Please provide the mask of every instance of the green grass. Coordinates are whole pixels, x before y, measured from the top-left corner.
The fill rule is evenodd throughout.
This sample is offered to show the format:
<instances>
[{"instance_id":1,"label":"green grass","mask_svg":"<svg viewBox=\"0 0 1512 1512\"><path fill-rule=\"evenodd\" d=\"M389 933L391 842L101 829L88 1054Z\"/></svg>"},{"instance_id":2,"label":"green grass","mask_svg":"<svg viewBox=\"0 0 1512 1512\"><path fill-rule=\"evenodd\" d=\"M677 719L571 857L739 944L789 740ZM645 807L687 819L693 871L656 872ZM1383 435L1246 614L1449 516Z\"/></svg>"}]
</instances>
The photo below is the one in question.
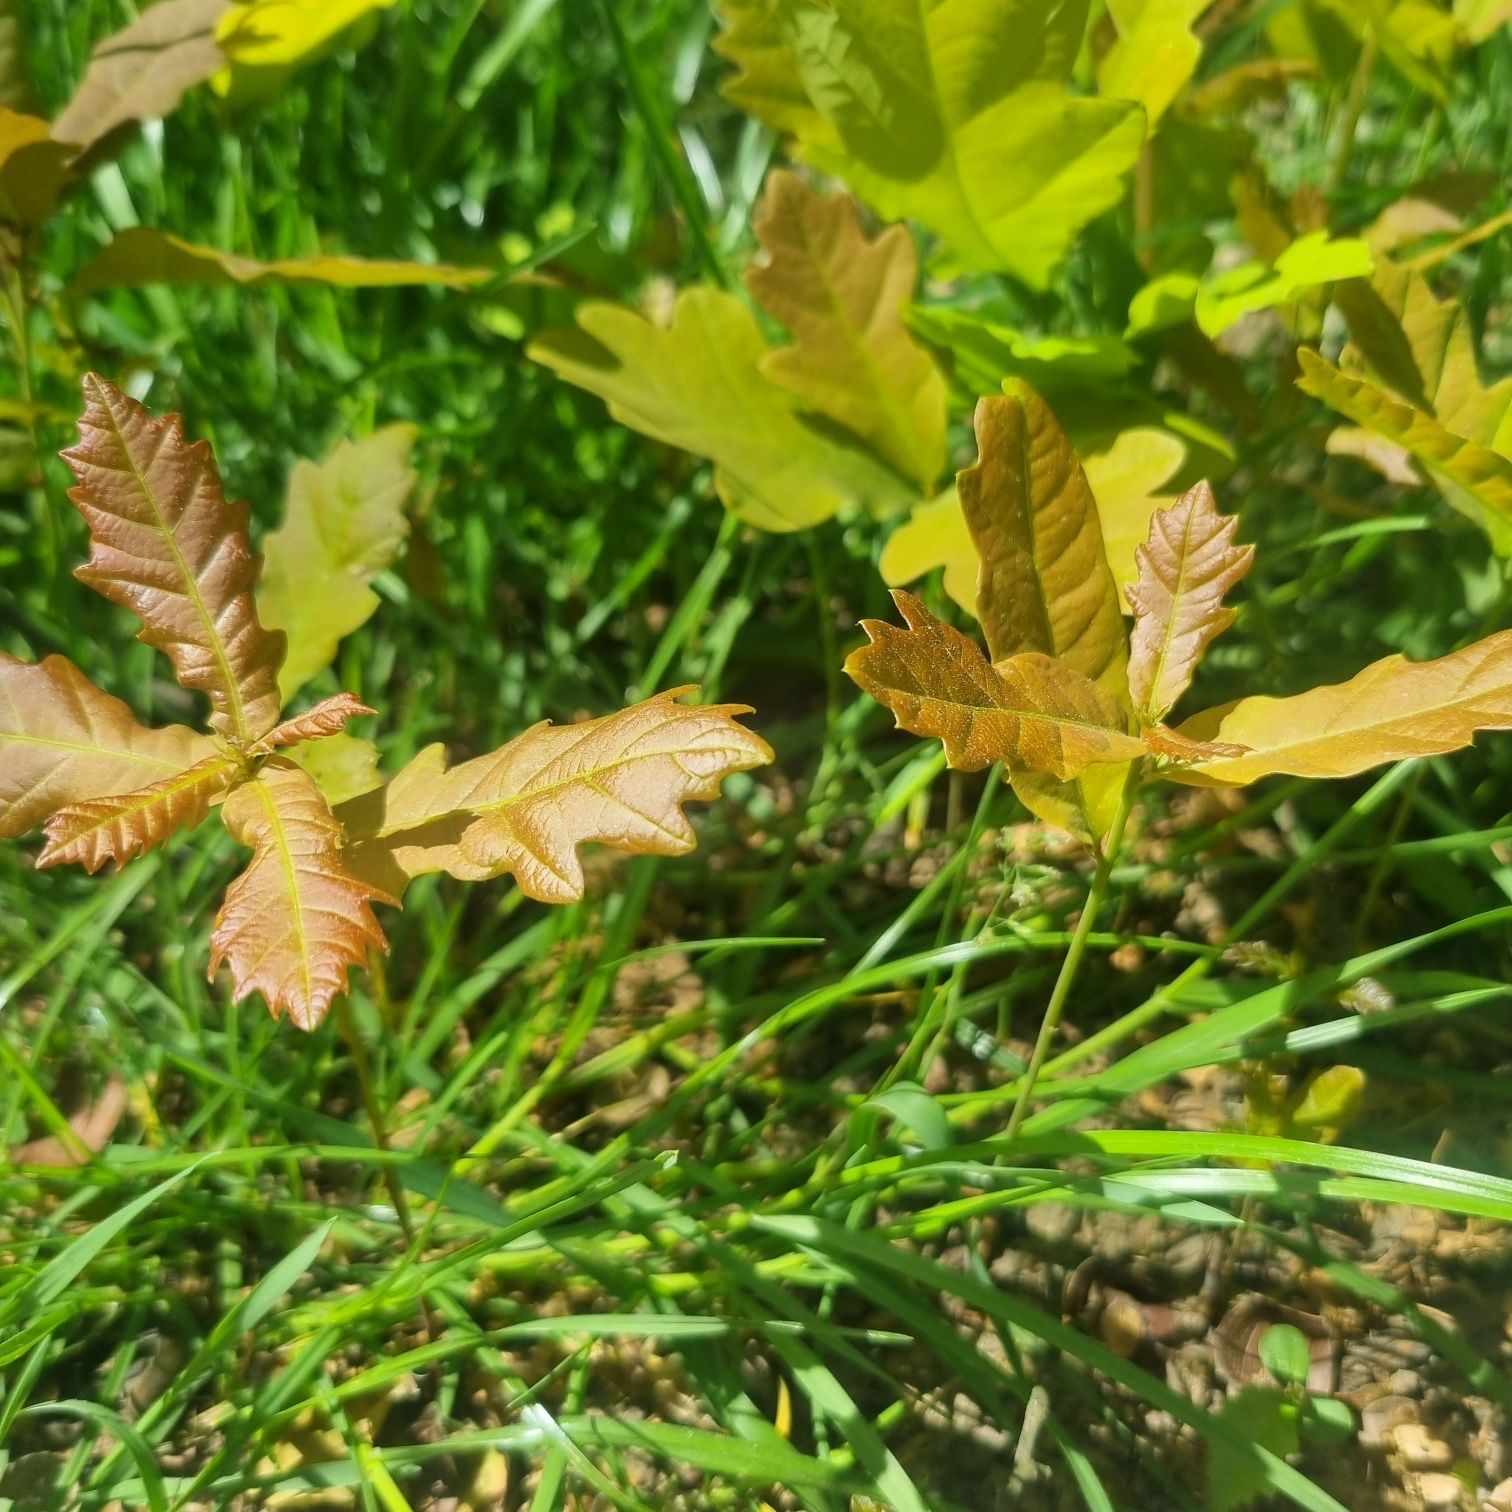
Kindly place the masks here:
<instances>
[{"instance_id":1,"label":"green grass","mask_svg":"<svg viewBox=\"0 0 1512 1512\"><path fill-rule=\"evenodd\" d=\"M1474 1390L1512 1407L1498 1362L1328 1247L1333 1216L1381 1201L1512 1222L1504 1147L1508 922L1512 921L1507 742L1322 788L1272 781L1226 812L1189 804L1167 834L1154 807L1121 867L1021 1139L1003 1136L1033 1034L1091 875L1030 837L1005 785L947 774L838 675L859 614L883 612L876 527L834 523L796 538L756 537L723 515L698 467L629 433L522 357L538 296L147 290L34 322L44 399L71 413L76 369L95 361L214 442L229 486L270 526L289 465L351 430L402 418L421 426L422 490L408 564L378 582L385 604L318 689L348 688L385 710L379 736L389 768L435 738L481 752L540 718L569 719L683 681L754 704L778 766L729 783L686 860L596 863L591 902L548 911L509 888L421 880L391 920L392 958L351 997L395 1147L376 1148L335 1020L306 1037L203 980L209 912L236 859L216 827L104 878L31 870L27 845L0 850L0 1133L9 1145L64 1128L72 1106L119 1074L130 1108L110 1144L80 1168L0 1167L0 1464L54 1479L84 1508L254 1505L243 1495L330 1489L375 1512L459 1494L509 1456L512 1507L991 1508L980 1482L931 1471L923 1440L965 1453L939 1402L958 1394L1010 1442L1049 1404L1036 1453L1085 1507L1202 1506L1194 1481L1139 1442L1137 1400L1210 1437L1229 1432L1148 1370L990 1278L990 1248L1012 1249L1030 1206L1051 1201L1268 1235L1425 1336ZM649 278L732 277L771 141L722 103L703 5L400 0L365 51L302 71L282 96L225 128L203 96L137 143L50 229L39 261L45 298L111 229L137 220L266 258L339 249L472 262L590 230L569 256L588 285L628 295ZM1315 415L1279 399L1223 496L1261 548L1239 627L1205 668L1198 699L1299 689L1395 649L1431 656L1507 621L1508 588L1480 542L1423 493L1405 508L1379 487L1354 519L1358 478L1319 467ZM83 543L57 466L0 514L0 645L33 656L60 650L149 719L187 708L121 615L60 572ZM1347 1146L1143 1128L1136 1099L1184 1070L1265 1056L1290 1065L1359 1064L1370 1078L1366 1118ZM1426 137L1400 87L1380 79L1341 202L1347 228L1428 171L1512 164L1512 129L1485 108L1512 73L1506 38L1479 51ZM96 0L28 7L39 90L53 107L126 7ZM1077 255L1063 309L1014 294L1048 329L1095 314L1119 268L1096 234ZM1277 168L1304 181L1328 160L1338 98L1273 122ZM1506 247L1491 243L1456 268L1489 350L1504 350ZM1302 1469L1254 1449L1255 1473L1291 1505L1338 1508ZM1206 934L1178 920L1193 892L1212 899L1221 923ZM395 1173L419 1230L408 1244L382 1178ZM1390 1007L1356 1012L1361 984Z\"/></svg>"}]
</instances>

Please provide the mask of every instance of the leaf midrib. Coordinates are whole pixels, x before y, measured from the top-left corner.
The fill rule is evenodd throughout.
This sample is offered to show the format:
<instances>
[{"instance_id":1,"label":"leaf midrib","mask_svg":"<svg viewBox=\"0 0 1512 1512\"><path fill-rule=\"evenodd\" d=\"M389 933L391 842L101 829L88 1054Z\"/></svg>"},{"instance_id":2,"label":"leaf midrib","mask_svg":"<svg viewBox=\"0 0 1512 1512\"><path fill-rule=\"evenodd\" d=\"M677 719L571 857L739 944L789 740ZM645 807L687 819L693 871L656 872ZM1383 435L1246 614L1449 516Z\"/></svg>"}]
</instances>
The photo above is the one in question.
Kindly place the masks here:
<instances>
[{"instance_id":1,"label":"leaf midrib","mask_svg":"<svg viewBox=\"0 0 1512 1512\"><path fill-rule=\"evenodd\" d=\"M249 733L239 682L234 673L216 624L210 613L193 575L143 470L138 464L112 406L106 399L101 407L131 471L136 478L185 587L185 594L204 630L207 644L223 677L223 692L228 700L230 717L238 737L245 740ZM170 426L164 421L164 427L155 440L153 460L160 454L171 432ZM201 457L191 495L198 492L204 478L205 464Z\"/></svg>"}]
</instances>

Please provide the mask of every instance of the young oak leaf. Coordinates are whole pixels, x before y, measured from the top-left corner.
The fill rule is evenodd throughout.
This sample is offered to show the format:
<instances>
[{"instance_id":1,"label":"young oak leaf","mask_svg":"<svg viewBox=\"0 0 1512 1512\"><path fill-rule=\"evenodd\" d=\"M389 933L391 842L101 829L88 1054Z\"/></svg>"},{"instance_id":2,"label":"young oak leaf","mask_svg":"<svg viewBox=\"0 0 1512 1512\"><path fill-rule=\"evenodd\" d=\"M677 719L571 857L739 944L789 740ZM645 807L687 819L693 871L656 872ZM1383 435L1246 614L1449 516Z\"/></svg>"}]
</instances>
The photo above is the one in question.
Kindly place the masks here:
<instances>
[{"instance_id":1,"label":"young oak leaf","mask_svg":"<svg viewBox=\"0 0 1512 1512\"><path fill-rule=\"evenodd\" d=\"M290 474L283 524L263 538L263 567L255 595L264 624L285 633L288 648L278 681L285 700L333 661L340 641L365 623L380 603L370 584L401 552L409 528L403 510L417 477L408 460L418 430L413 425L396 423L357 441L342 441L318 464L300 460Z\"/></svg>"},{"instance_id":2,"label":"young oak leaf","mask_svg":"<svg viewBox=\"0 0 1512 1512\"><path fill-rule=\"evenodd\" d=\"M846 426L903 476L932 492L945 459L946 383L930 356L909 334L902 312L916 290L918 267L912 240L905 227L893 226L871 240L865 236L854 200L844 195L821 196L795 173L778 169L770 174L752 224L767 260L747 270L746 281L757 301L792 333L794 343L766 354L761 371L796 395L807 407Z\"/></svg>"},{"instance_id":3,"label":"young oak leaf","mask_svg":"<svg viewBox=\"0 0 1512 1512\"><path fill-rule=\"evenodd\" d=\"M1093 682L1121 716L1127 714L1127 645L1118 590L1108 565L1099 515L1086 475L1068 438L1044 401L1029 386L1016 381L1005 395L979 400L975 417L979 462L958 475L958 492L980 562L976 607L993 661L1027 650L1051 656ZM1065 783L1046 770L1010 770L1014 791L1034 814L1093 841L1105 834L1115 819L1123 773L1099 766L1074 783Z\"/></svg>"},{"instance_id":4,"label":"young oak leaf","mask_svg":"<svg viewBox=\"0 0 1512 1512\"><path fill-rule=\"evenodd\" d=\"M844 670L862 689L892 712L899 728L943 740L949 764L961 770L977 770L999 759L1065 781L1093 764L1130 761L1144 754L1140 742L1125 732L1119 707L1095 684L1063 662L1037 652L1022 652L990 663L973 641L932 615L921 602L901 589L892 593L908 629L875 620L861 621L870 643L849 655Z\"/></svg>"},{"instance_id":5,"label":"young oak leaf","mask_svg":"<svg viewBox=\"0 0 1512 1512\"><path fill-rule=\"evenodd\" d=\"M527 353L569 382L605 399L614 418L645 434L713 462L718 495L735 515L757 528L775 532L795 530L821 522L845 507L859 505L880 516L905 508L914 495L904 481L863 450L830 437L805 421L793 395L766 377L761 366L769 350L752 314L733 294L697 286L678 295L670 326L663 330L632 310L601 302L588 302L577 311L577 329L543 333Z\"/></svg>"},{"instance_id":6,"label":"young oak leaf","mask_svg":"<svg viewBox=\"0 0 1512 1512\"><path fill-rule=\"evenodd\" d=\"M177 830L195 827L205 818L213 801L245 772L242 762L228 753L215 753L174 775L137 790L73 803L58 810L46 824L47 843L36 859L38 869L66 863L81 864L91 875L109 860L121 864L167 841Z\"/></svg>"},{"instance_id":7,"label":"young oak leaf","mask_svg":"<svg viewBox=\"0 0 1512 1512\"><path fill-rule=\"evenodd\" d=\"M1185 692L1207 646L1232 623L1236 612L1223 606L1224 595L1245 575L1254 560L1254 547L1234 545L1237 518L1219 515L1210 486L1203 481L1182 495L1174 505L1153 515L1148 541L1135 552L1140 574L1128 593L1135 614L1129 662L1129 687L1134 703L1147 723L1157 724Z\"/></svg>"},{"instance_id":8,"label":"young oak leaf","mask_svg":"<svg viewBox=\"0 0 1512 1512\"><path fill-rule=\"evenodd\" d=\"M1245 755L1249 748L1241 745L1215 741L1195 739L1158 723L1141 731L1141 739L1148 753L1157 758L1178 764L1189 764Z\"/></svg>"},{"instance_id":9,"label":"young oak leaf","mask_svg":"<svg viewBox=\"0 0 1512 1512\"><path fill-rule=\"evenodd\" d=\"M722 0L719 50L741 70L730 86L731 96L776 130L795 132L803 158L843 181L886 220L915 219L939 236L952 269L1011 273L1043 289L1081 226L1122 197L1122 176L1134 165L1145 136L1144 112L1129 101L1073 97L1066 85L1081 44L1086 12L1080 5L1033 6L1039 22L1027 20L1023 0L836 0L822 7L798 0Z\"/></svg>"},{"instance_id":10,"label":"young oak leaf","mask_svg":"<svg viewBox=\"0 0 1512 1512\"><path fill-rule=\"evenodd\" d=\"M1448 503L1486 530L1494 549L1502 555L1512 554L1512 462L1492 450L1451 432L1425 411L1400 400L1373 382L1345 374L1305 347L1297 351L1301 372L1297 386L1364 428L1404 448L1435 481Z\"/></svg>"},{"instance_id":11,"label":"young oak leaf","mask_svg":"<svg viewBox=\"0 0 1512 1512\"><path fill-rule=\"evenodd\" d=\"M250 865L229 887L211 934L211 978L223 961L231 967L234 1002L258 991L275 1017L286 1013L299 1028L311 1029L321 1021L334 998L346 990L348 969L363 964L368 950L387 951L387 943L370 905L397 901L352 873L342 860L340 828L311 777L287 759L275 756L229 795L220 812L232 837L254 850Z\"/></svg>"},{"instance_id":12,"label":"young oak leaf","mask_svg":"<svg viewBox=\"0 0 1512 1512\"><path fill-rule=\"evenodd\" d=\"M153 729L142 726L124 703L96 687L78 668L61 656L50 656L36 664L24 663L0 652L0 838L22 835L65 805L129 792L173 777L217 754L215 741L182 725Z\"/></svg>"},{"instance_id":13,"label":"young oak leaf","mask_svg":"<svg viewBox=\"0 0 1512 1512\"><path fill-rule=\"evenodd\" d=\"M1163 487L1184 462L1188 451L1183 442L1165 430L1140 426L1121 431L1106 449L1082 456L1082 469L1095 500L1109 569L1125 601L1128 587L1137 576L1135 553L1148 534L1151 515L1173 498ZM980 559L955 486L914 506L908 519L894 530L885 544L878 567L889 586L904 586L936 567L943 568L942 586L954 602L975 617Z\"/></svg>"},{"instance_id":14,"label":"young oak leaf","mask_svg":"<svg viewBox=\"0 0 1512 1512\"><path fill-rule=\"evenodd\" d=\"M167 654L183 687L207 692L213 707L210 724L221 735L246 745L274 727L280 709L276 675L283 653L283 636L266 632L259 622L251 591L258 565L246 542L247 507L226 501L208 444L185 442L179 416L157 419L107 381L91 373L83 380L86 403L78 444L62 454L78 480L70 496L91 529L91 556L75 575L108 598L134 611L144 624L138 638Z\"/></svg>"},{"instance_id":15,"label":"young oak leaf","mask_svg":"<svg viewBox=\"0 0 1512 1512\"><path fill-rule=\"evenodd\" d=\"M1251 697L1199 714L1184 722L1177 733L1196 740L1219 740L1248 747L1244 754L1205 761L1168 773L1177 780L1197 785L1241 785L1273 773L1320 778L1345 777L1390 761L1446 753L1470 744L1478 730L1512 730L1512 631L1504 631L1432 662L1413 663L1396 654L1374 663L1346 682L1317 688L1289 698Z\"/></svg>"},{"instance_id":16,"label":"young oak leaf","mask_svg":"<svg viewBox=\"0 0 1512 1512\"><path fill-rule=\"evenodd\" d=\"M343 692L324 699L303 713L281 723L259 740L255 749L260 752L324 739L340 735L352 718L377 713L350 693Z\"/></svg>"},{"instance_id":17,"label":"young oak leaf","mask_svg":"<svg viewBox=\"0 0 1512 1512\"><path fill-rule=\"evenodd\" d=\"M216 26L230 6L230 0L161 0L128 26L96 45L80 85L52 126L55 138L90 149L119 128L168 115L190 88L207 80L224 65L224 56L216 38Z\"/></svg>"},{"instance_id":18,"label":"young oak leaf","mask_svg":"<svg viewBox=\"0 0 1512 1512\"><path fill-rule=\"evenodd\" d=\"M351 841L346 860L354 872L397 894L412 877L441 869L467 881L512 874L523 893L544 902L572 902L583 897L584 877L577 848L591 841L638 854L679 855L694 849L695 836L681 805L715 798L725 776L770 762L771 748L732 717L751 711L744 705L685 706L677 701L690 687L665 692L623 711L574 725L538 724L495 752L447 769L442 746L425 748L383 788L342 805L337 815Z\"/></svg>"}]
</instances>

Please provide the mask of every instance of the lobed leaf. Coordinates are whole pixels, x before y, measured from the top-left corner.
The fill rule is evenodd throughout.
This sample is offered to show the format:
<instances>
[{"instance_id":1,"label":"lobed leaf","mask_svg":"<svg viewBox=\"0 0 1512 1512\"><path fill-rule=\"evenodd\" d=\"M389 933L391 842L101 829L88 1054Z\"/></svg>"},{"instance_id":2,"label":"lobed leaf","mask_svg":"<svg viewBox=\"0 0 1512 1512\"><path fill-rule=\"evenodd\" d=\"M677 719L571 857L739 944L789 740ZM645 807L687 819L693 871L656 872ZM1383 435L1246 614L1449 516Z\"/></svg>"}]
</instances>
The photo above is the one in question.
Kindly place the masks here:
<instances>
[{"instance_id":1,"label":"lobed leaf","mask_svg":"<svg viewBox=\"0 0 1512 1512\"><path fill-rule=\"evenodd\" d=\"M211 936L211 977L223 962L230 965L235 1002L260 992L275 1017L286 1013L299 1028L312 1029L321 1021L334 998L346 990L349 968L363 963L369 950L387 951L386 941L370 905L395 900L350 872L340 850L341 830L310 775L283 757L273 757L228 797L220 812L231 836L254 851L250 865L229 887Z\"/></svg>"},{"instance_id":2,"label":"lobed leaf","mask_svg":"<svg viewBox=\"0 0 1512 1512\"><path fill-rule=\"evenodd\" d=\"M91 875L109 860L121 864L167 841L177 830L195 827L206 817L212 803L245 771L240 761L229 753L217 752L176 774L130 792L72 803L56 812L46 825L47 842L36 862L39 869L65 863L80 863Z\"/></svg>"},{"instance_id":3,"label":"lobed leaf","mask_svg":"<svg viewBox=\"0 0 1512 1512\"><path fill-rule=\"evenodd\" d=\"M1148 543L1137 550L1139 578L1128 591L1135 618L1130 651L1129 688L1136 707L1150 724L1159 722L1185 692L1208 645L1234 621L1234 611L1223 606L1223 597L1253 565L1254 547L1233 544L1238 518L1219 515L1209 486L1204 482L1187 491L1171 507L1158 511L1152 518Z\"/></svg>"},{"instance_id":4,"label":"lobed leaf","mask_svg":"<svg viewBox=\"0 0 1512 1512\"><path fill-rule=\"evenodd\" d=\"M752 224L767 261L747 271L747 283L758 302L793 334L793 344L770 352L762 361L762 372L797 396L806 407L846 426L901 475L932 491L945 460L946 384L930 357L910 336L902 314L918 283L917 259L908 230L897 225L868 240L853 200L843 195L820 196L795 173L779 170L771 173Z\"/></svg>"},{"instance_id":5,"label":"lobed leaf","mask_svg":"<svg viewBox=\"0 0 1512 1512\"><path fill-rule=\"evenodd\" d=\"M980 400L975 417L979 462L957 475L962 507L980 559L977 604L993 660L1029 650L1053 657L1094 683L1113 707L1127 711L1127 647L1118 593L1107 563L1099 517L1086 476L1069 441L1042 399L1021 382L1003 397ZM1064 782L1047 769L1009 771L1019 800L1039 817L1095 842L1112 826L1123 782L1122 770L1098 768L1073 784Z\"/></svg>"},{"instance_id":6,"label":"lobed leaf","mask_svg":"<svg viewBox=\"0 0 1512 1512\"><path fill-rule=\"evenodd\" d=\"M1297 352L1301 370L1298 386L1356 423L1406 450L1436 482L1448 502L1483 528L1500 554L1512 554L1512 462L1495 452L1450 431L1424 411L1399 400L1373 382L1345 374L1304 347Z\"/></svg>"},{"instance_id":7,"label":"lobed leaf","mask_svg":"<svg viewBox=\"0 0 1512 1512\"><path fill-rule=\"evenodd\" d=\"M1479 729L1512 729L1512 631L1504 631L1437 660L1413 664L1397 654L1374 663L1345 683L1321 687L1289 698L1251 697L1195 716L1180 727L1179 734L1199 740L1215 739L1247 747L1245 754L1201 763L1169 775L1199 785L1244 784L1271 773L1323 778L1344 777L1390 761L1446 753L1470 744Z\"/></svg>"},{"instance_id":8,"label":"lobed leaf","mask_svg":"<svg viewBox=\"0 0 1512 1512\"><path fill-rule=\"evenodd\" d=\"M1152 514L1171 499L1163 487L1186 460L1186 445L1166 431L1150 427L1136 427L1119 433L1106 450L1083 456L1082 469L1094 497L1109 568L1123 598L1137 575L1135 552L1147 537ZM980 560L955 487L914 506L908 520L898 526L886 541L878 567L889 586L904 586L934 568L942 568L944 590L967 614L977 613L977 582Z\"/></svg>"},{"instance_id":9,"label":"lobed leaf","mask_svg":"<svg viewBox=\"0 0 1512 1512\"><path fill-rule=\"evenodd\" d=\"M493 269L329 254L264 262L196 244L156 229L138 226L125 228L76 272L69 285L72 294L81 295L105 289L156 284L221 287L303 283L349 288L383 288L435 284L461 290L493 279Z\"/></svg>"},{"instance_id":10,"label":"lobed leaf","mask_svg":"<svg viewBox=\"0 0 1512 1512\"><path fill-rule=\"evenodd\" d=\"M694 287L679 294L668 329L660 329L629 309L595 301L578 309L578 330L546 332L529 347L529 355L568 381L605 399L614 418L638 431L715 463L715 488L729 509L749 524L768 531L790 531L818 523L844 508L859 506L881 516L905 507L914 493L900 478L860 449L843 444L804 421L791 394L768 379L761 370L768 349L752 314L736 297L712 288Z\"/></svg>"},{"instance_id":11,"label":"lobed leaf","mask_svg":"<svg viewBox=\"0 0 1512 1512\"><path fill-rule=\"evenodd\" d=\"M266 751L341 735L350 719L377 712L346 691L322 700L305 712L279 724L257 742L257 750Z\"/></svg>"},{"instance_id":12,"label":"lobed leaf","mask_svg":"<svg viewBox=\"0 0 1512 1512\"><path fill-rule=\"evenodd\" d=\"M341 442L321 463L297 462L290 477L283 523L263 540L264 561L256 596L262 620L285 634L288 649L278 679L285 702L309 679L333 662L340 640L364 624L380 601L369 585L401 552L409 528L403 511L416 476L408 461L417 431L413 425L397 423L360 440Z\"/></svg>"},{"instance_id":13,"label":"lobed leaf","mask_svg":"<svg viewBox=\"0 0 1512 1512\"><path fill-rule=\"evenodd\" d=\"M107 381L93 374L84 379L86 410L79 423L80 443L62 454L78 480L70 496L91 529L91 559L75 575L108 598L132 610L144 622L139 638L168 655L181 685L208 693L214 710L210 722L216 732L246 744L273 728L280 708L276 675L283 653L283 636L266 632L259 623L251 591L258 565L246 542L247 506L227 502L207 443L186 444L178 415L157 419Z\"/></svg>"},{"instance_id":14,"label":"lobed leaf","mask_svg":"<svg viewBox=\"0 0 1512 1512\"><path fill-rule=\"evenodd\" d=\"M1078 457L1044 400L1022 383L1006 396L979 400L974 420L979 460L957 476L962 508L980 560L977 595L978 613L993 661L1025 650L1055 657L1104 689L1116 701L1125 695L1127 648L1118 595L1107 562L1096 504Z\"/></svg>"},{"instance_id":15,"label":"lobed leaf","mask_svg":"<svg viewBox=\"0 0 1512 1512\"><path fill-rule=\"evenodd\" d=\"M230 0L161 0L125 28L97 44L76 92L53 123L53 133L57 140L92 149L117 129L170 114L190 88L209 79L225 62L215 34L218 22L229 7Z\"/></svg>"},{"instance_id":16,"label":"lobed leaf","mask_svg":"<svg viewBox=\"0 0 1512 1512\"><path fill-rule=\"evenodd\" d=\"M1096 763L1125 762L1143 755L1141 744L1125 732L1119 706L1095 684L1063 662L1037 652L1021 652L991 664L972 640L931 615L921 602L901 589L892 592L908 629L875 620L861 621L870 642L848 656L844 669L861 688L892 712L899 728L943 740L949 764L961 770L976 770L1000 760L1065 780Z\"/></svg>"},{"instance_id":17,"label":"lobed leaf","mask_svg":"<svg viewBox=\"0 0 1512 1512\"><path fill-rule=\"evenodd\" d=\"M8 838L23 834L65 805L131 791L173 776L215 754L214 741L181 725L152 730L141 725L124 703L96 687L75 665L58 655L30 665L0 652L0 836Z\"/></svg>"},{"instance_id":18,"label":"lobed leaf","mask_svg":"<svg viewBox=\"0 0 1512 1512\"><path fill-rule=\"evenodd\" d=\"M348 862L355 872L398 894L410 878L441 869L467 881L512 874L523 893L544 902L571 902L583 897L584 878L577 848L595 842L637 854L680 855L694 849L695 835L681 807L688 802L714 799L725 776L770 762L771 748L732 717L750 711L741 705L685 706L676 701L687 688L667 692L617 713L571 726L537 725L495 752L447 769L442 746L425 748L383 788L342 806L337 814L349 838Z\"/></svg>"},{"instance_id":19,"label":"lobed leaf","mask_svg":"<svg viewBox=\"0 0 1512 1512\"><path fill-rule=\"evenodd\" d=\"M1074 97L1065 87L1082 42L1086 6L1061 0L897 0L837 0L823 7L790 0L724 0L719 9L726 28L718 49L741 70L729 87L731 97L776 130L796 133L803 158L842 180L886 220L915 219L939 236L952 266L975 271L1009 272L1042 289L1083 225L1122 198L1122 177L1135 163L1144 137L1144 112L1126 101Z\"/></svg>"}]
</instances>

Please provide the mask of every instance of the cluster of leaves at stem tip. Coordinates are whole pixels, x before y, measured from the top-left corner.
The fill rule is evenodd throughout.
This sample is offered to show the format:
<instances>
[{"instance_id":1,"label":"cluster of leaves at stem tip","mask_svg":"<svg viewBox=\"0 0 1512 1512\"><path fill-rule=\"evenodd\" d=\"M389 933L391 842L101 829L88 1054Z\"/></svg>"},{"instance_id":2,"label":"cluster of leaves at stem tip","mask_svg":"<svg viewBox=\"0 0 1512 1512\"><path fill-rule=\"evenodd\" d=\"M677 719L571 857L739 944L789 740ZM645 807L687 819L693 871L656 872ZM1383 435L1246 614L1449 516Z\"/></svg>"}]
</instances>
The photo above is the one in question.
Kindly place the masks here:
<instances>
[{"instance_id":1,"label":"cluster of leaves at stem tip","mask_svg":"<svg viewBox=\"0 0 1512 1512\"><path fill-rule=\"evenodd\" d=\"M226 892L211 935L211 973L226 963L237 1001L254 991L304 1029L315 1026L369 952L387 949L373 905L396 906L410 878L439 870L473 882L510 874L524 893L547 902L571 902L584 894L578 846L595 841L632 853L675 855L692 850L695 837L682 805L715 797L723 777L770 761L766 743L738 722L744 705L688 706L677 688L605 717L568 725L538 724L494 752L449 767L441 745L424 748L389 781L347 784L367 789L331 806L317 779L319 742L344 739L349 720L374 712L345 691L283 718L285 696L329 661L339 637L369 614L374 477L348 479L360 503L344 522L357 533L342 563L321 561L311 518L292 514L282 530L279 569L257 584L260 559L249 549L246 505L227 501L207 443L186 443L178 416L156 418L106 380L89 376L78 444L63 454L78 481L70 496L90 528L90 558L76 576L141 619L139 638L166 655L181 686L209 698L208 734L178 724L149 729L62 656L29 664L0 652L0 836L20 835L45 820L46 840L37 865L124 863L219 810L226 829L253 857ZM287 628L269 628L259 615L259 597ZM338 450L333 466L354 465Z\"/></svg>"},{"instance_id":2,"label":"cluster of leaves at stem tip","mask_svg":"<svg viewBox=\"0 0 1512 1512\"><path fill-rule=\"evenodd\" d=\"M1512 632L1500 632L1437 660L1415 663L1393 654L1346 681L1287 697L1247 697L1193 715L1172 729L1164 721L1188 688L1206 648L1236 617L1223 600L1252 564L1253 548L1235 544L1236 520L1218 513L1210 487L1200 483L1154 514L1131 581L1120 585L1109 568L1098 511L1075 452L1043 398L1024 386L976 408L977 462L957 477L959 497L979 563L976 608L987 642L987 653L903 590L893 592L907 627L864 621L869 641L846 661L848 675L892 711L901 729L941 739L951 765L968 771L1002 760L1028 808L1100 844L1120 813L1120 795L1148 769L1190 785L1241 785L1270 774L1341 778L1392 760L1448 752L1468 744L1479 729L1512 729ZM1133 610L1132 635L1125 630L1121 599Z\"/></svg>"}]
</instances>

